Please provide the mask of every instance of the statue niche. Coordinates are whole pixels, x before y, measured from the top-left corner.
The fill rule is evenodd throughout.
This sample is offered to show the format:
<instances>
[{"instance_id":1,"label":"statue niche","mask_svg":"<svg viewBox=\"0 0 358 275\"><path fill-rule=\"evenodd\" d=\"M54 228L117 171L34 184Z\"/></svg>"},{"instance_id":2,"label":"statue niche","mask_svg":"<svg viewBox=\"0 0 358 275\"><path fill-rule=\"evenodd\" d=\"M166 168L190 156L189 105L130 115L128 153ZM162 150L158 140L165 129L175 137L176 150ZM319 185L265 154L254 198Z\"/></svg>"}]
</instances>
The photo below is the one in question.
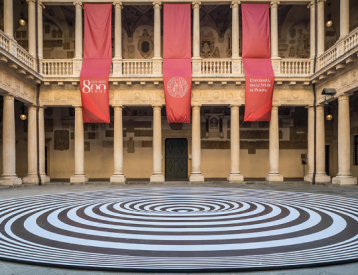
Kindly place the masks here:
<instances>
[{"instance_id":1,"label":"statue niche","mask_svg":"<svg viewBox=\"0 0 358 275\"><path fill-rule=\"evenodd\" d=\"M201 32L200 36L201 42L200 40L200 45L201 57L204 58L208 58L213 57L215 46L215 39L216 39L211 31L207 34L206 34L203 32Z\"/></svg>"},{"instance_id":2,"label":"statue niche","mask_svg":"<svg viewBox=\"0 0 358 275\"><path fill-rule=\"evenodd\" d=\"M147 58L152 54L154 46L153 41L147 30L148 29L144 29L142 35L139 39L138 44L138 48L142 57L146 59Z\"/></svg>"}]
</instances>

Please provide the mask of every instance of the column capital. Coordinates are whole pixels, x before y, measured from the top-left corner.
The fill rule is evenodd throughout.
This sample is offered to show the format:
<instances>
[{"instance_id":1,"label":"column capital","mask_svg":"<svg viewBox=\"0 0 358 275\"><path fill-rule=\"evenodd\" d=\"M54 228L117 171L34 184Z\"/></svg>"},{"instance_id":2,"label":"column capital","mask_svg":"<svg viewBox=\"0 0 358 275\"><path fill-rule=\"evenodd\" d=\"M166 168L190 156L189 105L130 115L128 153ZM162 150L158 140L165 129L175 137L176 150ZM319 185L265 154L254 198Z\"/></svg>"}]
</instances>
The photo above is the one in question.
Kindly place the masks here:
<instances>
[{"instance_id":1,"label":"column capital","mask_svg":"<svg viewBox=\"0 0 358 275\"><path fill-rule=\"evenodd\" d=\"M231 8L238 8L240 3L242 2L239 1L232 1L230 7Z\"/></svg>"},{"instance_id":2,"label":"column capital","mask_svg":"<svg viewBox=\"0 0 358 275\"><path fill-rule=\"evenodd\" d=\"M162 5L162 3L160 2L153 2L153 9L161 9Z\"/></svg>"},{"instance_id":3,"label":"column capital","mask_svg":"<svg viewBox=\"0 0 358 275\"><path fill-rule=\"evenodd\" d=\"M113 5L115 9L123 9L123 3L121 2L113 2Z\"/></svg>"},{"instance_id":4,"label":"column capital","mask_svg":"<svg viewBox=\"0 0 358 275\"><path fill-rule=\"evenodd\" d=\"M75 111L83 110L82 109L82 105L72 105L75 109Z\"/></svg>"},{"instance_id":5,"label":"column capital","mask_svg":"<svg viewBox=\"0 0 358 275\"><path fill-rule=\"evenodd\" d=\"M14 101L15 97L14 99L14 96L8 94L3 96L3 100L9 100Z\"/></svg>"},{"instance_id":6,"label":"column capital","mask_svg":"<svg viewBox=\"0 0 358 275\"><path fill-rule=\"evenodd\" d=\"M157 108L161 109L162 108L162 104L152 104L152 108L155 109L159 109Z\"/></svg>"},{"instance_id":7,"label":"column capital","mask_svg":"<svg viewBox=\"0 0 358 275\"><path fill-rule=\"evenodd\" d=\"M73 2L73 5L75 5L75 8L78 9L82 9L83 4L81 3L83 2Z\"/></svg>"},{"instance_id":8,"label":"column capital","mask_svg":"<svg viewBox=\"0 0 358 275\"><path fill-rule=\"evenodd\" d=\"M201 2L192 2L192 8L195 9L199 9L201 4Z\"/></svg>"},{"instance_id":9,"label":"column capital","mask_svg":"<svg viewBox=\"0 0 358 275\"><path fill-rule=\"evenodd\" d=\"M325 2L327 1L325 0L317 0L318 3Z\"/></svg>"},{"instance_id":10,"label":"column capital","mask_svg":"<svg viewBox=\"0 0 358 275\"><path fill-rule=\"evenodd\" d=\"M199 104L194 104L196 105L192 105L192 109L195 110L200 110L201 105Z\"/></svg>"},{"instance_id":11,"label":"column capital","mask_svg":"<svg viewBox=\"0 0 358 275\"><path fill-rule=\"evenodd\" d=\"M124 106L122 105L112 105L113 109L116 110L122 110Z\"/></svg>"},{"instance_id":12,"label":"column capital","mask_svg":"<svg viewBox=\"0 0 358 275\"><path fill-rule=\"evenodd\" d=\"M313 8L314 10L315 6L315 1L311 1L308 5L307 8Z\"/></svg>"},{"instance_id":13,"label":"column capital","mask_svg":"<svg viewBox=\"0 0 358 275\"><path fill-rule=\"evenodd\" d=\"M338 101L345 100L349 100L349 98L350 94L344 93L339 95L338 96Z\"/></svg>"},{"instance_id":14,"label":"column capital","mask_svg":"<svg viewBox=\"0 0 358 275\"><path fill-rule=\"evenodd\" d=\"M273 8L277 8L280 3L279 1L273 1L271 2L270 3L270 7Z\"/></svg>"},{"instance_id":15,"label":"column capital","mask_svg":"<svg viewBox=\"0 0 358 275\"><path fill-rule=\"evenodd\" d=\"M30 110L30 109L34 109L37 110L37 106L33 104L29 104L25 106Z\"/></svg>"},{"instance_id":16,"label":"column capital","mask_svg":"<svg viewBox=\"0 0 358 275\"><path fill-rule=\"evenodd\" d=\"M230 105L230 109L232 110L236 109L234 110L239 109L240 105L238 104L232 104L234 105Z\"/></svg>"},{"instance_id":17,"label":"column capital","mask_svg":"<svg viewBox=\"0 0 358 275\"><path fill-rule=\"evenodd\" d=\"M27 3L28 1L28 5L32 4L35 5L35 0L26 0Z\"/></svg>"},{"instance_id":18,"label":"column capital","mask_svg":"<svg viewBox=\"0 0 358 275\"><path fill-rule=\"evenodd\" d=\"M280 105L275 105L277 104L273 105L272 106L272 110L278 110L279 106Z\"/></svg>"},{"instance_id":19,"label":"column capital","mask_svg":"<svg viewBox=\"0 0 358 275\"><path fill-rule=\"evenodd\" d=\"M42 1L38 1L38 8L46 9L45 8L45 7Z\"/></svg>"}]
</instances>

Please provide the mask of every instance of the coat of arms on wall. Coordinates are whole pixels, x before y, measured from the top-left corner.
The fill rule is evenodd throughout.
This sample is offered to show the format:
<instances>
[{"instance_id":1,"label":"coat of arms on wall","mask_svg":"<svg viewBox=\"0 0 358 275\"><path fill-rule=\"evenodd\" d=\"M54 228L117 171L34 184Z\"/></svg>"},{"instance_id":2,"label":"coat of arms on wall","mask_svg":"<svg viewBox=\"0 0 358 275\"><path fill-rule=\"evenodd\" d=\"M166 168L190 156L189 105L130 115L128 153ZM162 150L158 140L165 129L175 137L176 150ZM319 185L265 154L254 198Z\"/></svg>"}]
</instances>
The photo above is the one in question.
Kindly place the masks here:
<instances>
[{"instance_id":1,"label":"coat of arms on wall","mask_svg":"<svg viewBox=\"0 0 358 275\"><path fill-rule=\"evenodd\" d=\"M69 148L69 131L67 130L55 130L54 133L54 150L68 150Z\"/></svg>"},{"instance_id":2,"label":"coat of arms on wall","mask_svg":"<svg viewBox=\"0 0 358 275\"><path fill-rule=\"evenodd\" d=\"M153 41L147 30L148 29L144 29L142 35L139 40L138 43L138 48L143 58L148 58L152 53L154 46Z\"/></svg>"}]
</instances>

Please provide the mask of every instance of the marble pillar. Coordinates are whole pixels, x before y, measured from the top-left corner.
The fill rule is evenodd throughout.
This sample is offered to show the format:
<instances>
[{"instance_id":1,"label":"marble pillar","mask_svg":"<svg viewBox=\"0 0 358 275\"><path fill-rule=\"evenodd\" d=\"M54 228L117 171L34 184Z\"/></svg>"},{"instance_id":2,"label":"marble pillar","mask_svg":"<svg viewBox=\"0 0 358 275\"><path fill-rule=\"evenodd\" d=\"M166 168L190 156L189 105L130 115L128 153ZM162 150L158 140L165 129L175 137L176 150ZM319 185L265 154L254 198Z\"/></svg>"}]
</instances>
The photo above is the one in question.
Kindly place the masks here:
<instances>
[{"instance_id":1,"label":"marble pillar","mask_svg":"<svg viewBox=\"0 0 358 275\"><path fill-rule=\"evenodd\" d=\"M27 0L28 4L28 50L31 56L36 57L36 24L35 9L36 9L34 0Z\"/></svg>"},{"instance_id":2,"label":"marble pillar","mask_svg":"<svg viewBox=\"0 0 358 275\"><path fill-rule=\"evenodd\" d=\"M314 110L313 106L309 106L311 107L308 107L308 129L307 138L308 144L307 165L307 173L304 177L304 181L312 182L313 175L314 169Z\"/></svg>"},{"instance_id":3,"label":"marble pillar","mask_svg":"<svg viewBox=\"0 0 358 275\"><path fill-rule=\"evenodd\" d=\"M231 105L231 128L230 133L231 155L231 171L228 177L228 181L233 183L242 182L244 180L243 176L240 172L239 166L240 160L240 147L239 126L239 106L235 105Z\"/></svg>"},{"instance_id":4,"label":"marble pillar","mask_svg":"<svg viewBox=\"0 0 358 275\"><path fill-rule=\"evenodd\" d=\"M38 53L39 59L42 59L43 57L43 12L44 6L40 0L38 3L38 40Z\"/></svg>"},{"instance_id":5,"label":"marble pillar","mask_svg":"<svg viewBox=\"0 0 358 275\"><path fill-rule=\"evenodd\" d=\"M39 180L37 172L37 113L37 107L31 104L28 108L28 128L27 151L28 173L22 180L23 183L27 183L38 184Z\"/></svg>"},{"instance_id":6,"label":"marble pillar","mask_svg":"<svg viewBox=\"0 0 358 275\"><path fill-rule=\"evenodd\" d=\"M88 179L84 172L84 127L83 122L82 107L80 106L75 106L75 171L74 175L70 178L70 183L73 184L83 184L89 181L88 180Z\"/></svg>"},{"instance_id":7,"label":"marble pillar","mask_svg":"<svg viewBox=\"0 0 358 275\"><path fill-rule=\"evenodd\" d=\"M115 51L114 59L122 59L122 20L121 18L123 6L122 7L122 2L114 2L113 5L114 5L115 15L115 40L114 53Z\"/></svg>"},{"instance_id":8,"label":"marble pillar","mask_svg":"<svg viewBox=\"0 0 358 275\"><path fill-rule=\"evenodd\" d=\"M338 98L338 172L337 176L332 179L332 183L336 184L345 185L357 185L357 177L352 177L350 169L351 165L350 144L350 118L349 99L349 95L340 95Z\"/></svg>"},{"instance_id":9,"label":"marble pillar","mask_svg":"<svg viewBox=\"0 0 358 275\"><path fill-rule=\"evenodd\" d=\"M317 55L319 56L324 53L325 49L325 25L324 6L324 2L327 0L317 0Z\"/></svg>"},{"instance_id":10,"label":"marble pillar","mask_svg":"<svg viewBox=\"0 0 358 275\"><path fill-rule=\"evenodd\" d=\"M200 111L200 106L192 106L192 170L189 179L190 182L200 183L204 182L204 178L201 172L201 138Z\"/></svg>"},{"instance_id":11,"label":"marble pillar","mask_svg":"<svg viewBox=\"0 0 358 275\"><path fill-rule=\"evenodd\" d=\"M162 42L161 41L161 2L153 2L154 16L154 45L153 64L153 74L157 76L162 76L162 65L161 46Z\"/></svg>"},{"instance_id":12,"label":"marble pillar","mask_svg":"<svg viewBox=\"0 0 358 275\"><path fill-rule=\"evenodd\" d=\"M3 103L3 144L2 159L3 157L2 165L3 163L2 175L0 179L0 185L22 185L22 180L16 176L16 145L15 122L14 97L10 95L5 95L3 98L4 102Z\"/></svg>"},{"instance_id":13,"label":"marble pillar","mask_svg":"<svg viewBox=\"0 0 358 275\"><path fill-rule=\"evenodd\" d=\"M122 106L114 106L114 172L110 179L110 183L113 184L125 184L126 180L126 178L124 174L123 173L123 129L122 110Z\"/></svg>"},{"instance_id":14,"label":"marble pillar","mask_svg":"<svg viewBox=\"0 0 358 275\"><path fill-rule=\"evenodd\" d=\"M14 34L13 35L14 30L13 23L13 0L4 0L3 5L4 5L3 9L4 15L3 13L4 19L4 30L5 34L12 38L13 38Z\"/></svg>"},{"instance_id":15,"label":"marble pillar","mask_svg":"<svg viewBox=\"0 0 358 275\"><path fill-rule=\"evenodd\" d=\"M278 106L272 106L270 126L269 133L269 173L266 177L266 181L273 182L281 182L283 181L283 177L279 172L279 133L278 110Z\"/></svg>"},{"instance_id":16,"label":"marble pillar","mask_svg":"<svg viewBox=\"0 0 358 275\"><path fill-rule=\"evenodd\" d=\"M83 53L82 36L83 36L82 31L82 2L74 2L75 8L76 17L75 18L75 58L73 59L82 60L83 56L82 51Z\"/></svg>"},{"instance_id":17,"label":"marble pillar","mask_svg":"<svg viewBox=\"0 0 358 275\"><path fill-rule=\"evenodd\" d=\"M325 124L324 109L322 105L318 105L317 107L316 105L316 171L315 182L319 183L322 182L330 182L331 178L326 174L325 167Z\"/></svg>"},{"instance_id":18,"label":"marble pillar","mask_svg":"<svg viewBox=\"0 0 358 275\"><path fill-rule=\"evenodd\" d=\"M231 5L232 11L232 58L234 59L238 59L239 57L239 2L237 1L233 1Z\"/></svg>"},{"instance_id":19,"label":"marble pillar","mask_svg":"<svg viewBox=\"0 0 358 275\"><path fill-rule=\"evenodd\" d=\"M45 154L45 145L46 147L45 140L45 128L44 111L44 107L40 106L39 109L38 113L39 133L39 166L41 182L43 184L50 182L50 178L48 177L46 173L45 168L46 162L45 164L46 159Z\"/></svg>"},{"instance_id":20,"label":"marble pillar","mask_svg":"<svg viewBox=\"0 0 358 275\"><path fill-rule=\"evenodd\" d=\"M315 54L315 2L313 1L312 0L308 6L308 7L310 10L310 58L314 58Z\"/></svg>"},{"instance_id":21,"label":"marble pillar","mask_svg":"<svg viewBox=\"0 0 358 275\"><path fill-rule=\"evenodd\" d=\"M340 0L340 38L343 38L349 34L349 0Z\"/></svg>"},{"instance_id":22,"label":"marble pillar","mask_svg":"<svg viewBox=\"0 0 358 275\"><path fill-rule=\"evenodd\" d=\"M193 57L194 59L201 58L200 55L200 2L193 2L192 6L193 8Z\"/></svg>"},{"instance_id":23,"label":"marble pillar","mask_svg":"<svg viewBox=\"0 0 358 275\"><path fill-rule=\"evenodd\" d=\"M278 54L278 11L278 6L279 2L277 1L273 1L270 6L271 8L271 57L274 58L274 59L279 57Z\"/></svg>"},{"instance_id":24,"label":"marble pillar","mask_svg":"<svg viewBox=\"0 0 358 275\"><path fill-rule=\"evenodd\" d=\"M152 183L164 183L165 179L162 170L162 133L161 126L162 122L161 113L161 106L153 106L153 173L150 179L151 184Z\"/></svg>"}]
</instances>

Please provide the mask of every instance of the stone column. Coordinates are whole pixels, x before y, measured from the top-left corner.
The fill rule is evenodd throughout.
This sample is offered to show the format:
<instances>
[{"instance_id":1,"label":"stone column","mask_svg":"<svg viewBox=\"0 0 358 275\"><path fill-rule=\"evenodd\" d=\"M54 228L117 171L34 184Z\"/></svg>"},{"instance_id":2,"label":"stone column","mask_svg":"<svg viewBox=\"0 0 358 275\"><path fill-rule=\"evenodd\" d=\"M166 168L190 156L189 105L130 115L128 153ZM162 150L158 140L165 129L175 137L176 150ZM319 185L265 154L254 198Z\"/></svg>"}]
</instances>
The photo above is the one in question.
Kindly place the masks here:
<instances>
[{"instance_id":1,"label":"stone column","mask_svg":"<svg viewBox=\"0 0 358 275\"><path fill-rule=\"evenodd\" d=\"M13 38L14 34L13 36L14 29L13 31L13 0L4 0L4 30L5 34L12 38Z\"/></svg>"},{"instance_id":2,"label":"stone column","mask_svg":"<svg viewBox=\"0 0 358 275\"><path fill-rule=\"evenodd\" d=\"M82 107L80 106L75 106L75 171L74 175L70 178L70 183L75 184L80 183L84 184L84 183L88 182L88 179L84 172L84 131L83 122Z\"/></svg>"},{"instance_id":3,"label":"stone column","mask_svg":"<svg viewBox=\"0 0 358 275\"><path fill-rule=\"evenodd\" d=\"M36 57L36 26L35 9L36 9L34 0L27 0L28 4L28 45L29 53L34 57Z\"/></svg>"},{"instance_id":4,"label":"stone column","mask_svg":"<svg viewBox=\"0 0 358 275\"><path fill-rule=\"evenodd\" d=\"M337 176L332 179L332 183L336 184L345 185L357 185L357 177L352 177L350 169L351 162L350 151L350 120L349 99L349 95L342 95L338 97L338 172Z\"/></svg>"},{"instance_id":5,"label":"stone column","mask_svg":"<svg viewBox=\"0 0 358 275\"><path fill-rule=\"evenodd\" d=\"M200 106L192 106L192 170L189 179L190 182L204 182L204 178L201 172L201 136L200 129L201 131L200 118Z\"/></svg>"},{"instance_id":6,"label":"stone column","mask_svg":"<svg viewBox=\"0 0 358 275\"><path fill-rule=\"evenodd\" d=\"M114 172L111 178L110 179L110 183L112 184L114 183L125 184L126 180L126 178L124 174L123 173L123 133L122 110L122 106L114 106Z\"/></svg>"},{"instance_id":7,"label":"stone column","mask_svg":"<svg viewBox=\"0 0 358 275\"><path fill-rule=\"evenodd\" d=\"M193 10L193 47L192 68L192 72L193 76L197 76L201 74L201 66L200 45L200 2L193 2L192 6Z\"/></svg>"},{"instance_id":8,"label":"stone column","mask_svg":"<svg viewBox=\"0 0 358 275\"><path fill-rule=\"evenodd\" d=\"M314 169L314 110L313 106L309 106L311 107L308 107L308 132L307 136L308 144L307 165L308 163L307 173L304 178L304 181L307 181L312 182L313 175Z\"/></svg>"},{"instance_id":9,"label":"stone column","mask_svg":"<svg viewBox=\"0 0 358 275\"><path fill-rule=\"evenodd\" d=\"M45 134L44 115L44 107L40 105L39 110L38 118L39 128L39 166L41 181L42 184L50 182L50 178L47 175L45 169L45 160L46 162L45 153Z\"/></svg>"},{"instance_id":10,"label":"stone column","mask_svg":"<svg viewBox=\"0 0 358 275\"><path fill-rule=\"evenodd\" d=\"M165 179L162 170L162 137L161 122L162 124L161 117L161 105L157 105L159 106L153 106L153 173L150 179L151 184L152 183L164 183Z\"/></svg>"},{"instance_id":11,"label":"stone column","mask_svg":"<svg viewBox=\"0 0 358 275\"><path fill-rule=\"evenodd\" d=\"M233 1L231 5L232 11L232 56L233 60L235 58L237 59L239 56L239 3L241 3L237 1Z\"/></svg>"},{"instance_id":12,"label":"stone column","mask_svg":"<svg viewBox=\"0 0 358 275\"><path fill-rule=\"evenodd\" d=\"M113 5L114 5L115 13L115 54L114 59L122 59L122 23L121 18L122 8L123 10L122 2L114 2Z\"/></svg>"},{"instance_id":13,"label":"stone column","mask_svg":"<svg viewBox=\"0 0 358 275\"><path fill-rule=\"evenodd\" d=\"M324 109L322 105L318 105L317 107L316 105L316 174L315 181L318 182L330 182L331 178L326 174L325 169L325 126Z\"/></svg>"},{"instance_id":14,"label":"stone column","mask_svg":"<svg viewBox=\"0 0 358 275\"><path fill-rule=\"evenodd\" d=\"M22 180L16 176L16 147L15 124L14 97L12 95L7 95L3 97L4 102L3 103L3 150L2 154L3 162L2 160L3 166L2 175L0 179L0 185L22 185Z\"/></svg>"},{"instance_id":15,"label":"stone column","mask_svg":"<svg viewBox=\"0 0 358 275\"><path fill-rule=\"evenodd\" d=\"M310 10L310 58L314 58L315 54L315 2L313 1L312 0L308 6L308 7Z\"/></svg>"},{"instance_id":16,"label":"stone column","mask_svg":"<svg viewBox=\"0 0 358 275\"><path fill-rule=\"evenodd\" d=\"M74 2L76 12L75 27L75 59L80 60L82 60L83 56L83 51L82 38L83 34L82 31L82 2Z\"/></svg>"},{"instance_id":17,"label":"stone column","mask_svg":"<svg viewBox=\"0 0 358 275\"><path fill-rule=\"evenodd\" d=\"M342 38L349 34L349 0L340 0L340 38Z\"/></svg>"},{"instance_id":18,"label":"stone column","mask_svg":"<svg viewBox=\"0 0 358 275\"><path fill-rule=\"evenodd\" d=\"M40 0L38 3L38 55L41 60L43 57L43 12L44 6Z\"/></svg>"},{"instance_id":19,"label":"stone column","mask_svg":"<svg viewBox=\"0 0 358 275\"><path fill-rule=\"evenodd\" d=\"M283 181L283 177L279 172L279 134L278 111L278 106L272 106L271 117L269 135L269 166L270 168L269 173L266 177L266 181L273 182L281 182Z\"/></svg>"},{"instance_id":20,"label":"stone column","mask_svg":"<svg viewBox=\"0 0 358 275\"><path fill-rule=\"evenodd\" d=\"M153 2L154 16L154 45L153 66L153 74L157 76L161 76L162 74L162 67L161 46L161 12L160 14L161 6L161 2Z\"/></svg>"},{"instance_id":21,"label":"stone column","mask_svg":"<svg viewBox=\"0 0 358 275\"><path fill-rule=\"evenodd\" d=\"M244 179L242 174L241 174L239 170L240 154L240 147L239 126L239 106L235 105L231 105L231 129L230 133L231 153L231 171L228 177L228 181L231 182L243 182Z\"/></svg>"},{"instance_id":22,"label":"stone column","mask_svg":"<svg viewBox=\"0 0 358 275\"><path fill-rule=\"evenodd\" d=\"M278 58L278 10L278 4L281 3L277 1L273 1L270 6L271 8L271 57L274 58Z\"/></svg>"},{"instance_id":23,"label":"stone column","mask_svg":"<svg viewBox=\"0 0 358 275\"><path fill-rule=\"evenodd\" d=\"M28 168L28 172L27 176L23 178L22 182L25 183L30 183L37 184L39 183L37 171L37 119L36 115L37 107L33 105L32 105L28 107L28 125L27 156Z\"/></svg>"},{"instance_id":24,"label":"stone column","mask_svg":"<svg viewBox=\"0 0 358 275\"><path fill-rule=\"evenodd\" d=\"M327 0L317 0L317 55L319 56L324 53L325 49L325 27L324 8L324 2Z\"/></svg>"}]
</instances>

